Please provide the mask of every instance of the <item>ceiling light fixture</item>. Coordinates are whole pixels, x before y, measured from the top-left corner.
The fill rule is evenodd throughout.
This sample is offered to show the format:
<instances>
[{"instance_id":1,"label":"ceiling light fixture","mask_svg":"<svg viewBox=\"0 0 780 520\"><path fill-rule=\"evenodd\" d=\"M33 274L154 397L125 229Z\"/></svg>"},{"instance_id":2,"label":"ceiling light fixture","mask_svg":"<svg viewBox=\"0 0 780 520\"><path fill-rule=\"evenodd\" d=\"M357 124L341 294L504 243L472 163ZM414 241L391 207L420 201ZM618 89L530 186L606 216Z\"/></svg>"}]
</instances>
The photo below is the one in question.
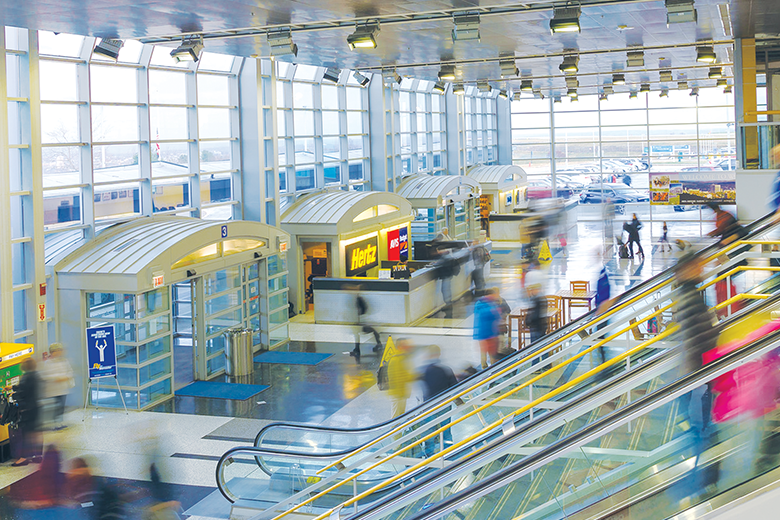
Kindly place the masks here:
<instances>
[{"instance_id":1,"label":"ceiling light fixture","mask_svg":"<svg viewBox=\"0 0 780 520\"><path fill-rule=\"evenodd\" d=\"M668 90L669 89L666 88L662 89L659 95L659 97L665 98L668 97Z\"/></svg>"},{"instance_id":2,"label":"ceiling light fixture","mask_svg":"<svg viewBox=\"0 0 780 520\"><path fill-rule=\"evenodd\" d=\"M683 90L687 90L688 86L688 82L686 81L679 81L678 84L678 89Z\"/></svg>"},{"instance_id":3,"label":"ceiling light fixture","mask_svg":"<svg viewBox=\"0 0 780 520\"><path fill-rule=\"evenodd\" d=\"M568 89L567 91L567 95L569 96L572 101L578 98L578 94L576 89Z\"/></svg>"},{"instance_id":4,"label":"ceiling light fixture","mask_svg":"<svg viewBox=\"0 0 780 520\"><path fill-rule=\"evenodd\" d=\"M660 71L659 76L661 82L669 82L673 81L673 75L671 70L664 70Z\"/></svg>"},{"instance_id":5,"label":"ceiling light fixture","mask_svg":"<svg viewBox=\"0 0 780 520\"><path fill-rule=\"evenodd\" d=\"M579 82L576 76L567 76L565 79L567 88L576 88L579 86Z\"/></svg>"},{"instance_id":6,"label":"ceiling light fixture","mask_svg":"<svg viewBox=\"0 0 780 520\"><path fill-rule=\"evenodd\" d=\"M639 93L646 93L650 92L650 85L646 83L644 83L640 85Z\"/></svg>"},{"instance_id":7,"label":"ceiling light fixture","mask_svg":"<svg viewBox=\"0 0 780 520\"><path fill-rule=\"evenodd\" d=\"M521 99L521 92L515 92L513 96L512 96L514 101L520 101Z\"/></svg>"},{"instance_id":8,"label":"ceiling light fixture","mask_svg":"<svg viewBox=\"0 0 780 520\"><path fill-rule=\"evenodd\" d=\"M514 58L506 59L500 58L499 63L501 71L501 77L504 78L511 77L515 77L519 75L519 71L516 65Z\"/></svg>"},{"instance_id":9,"label":"ceiling light fixture","mask_svg":"<svg viewBox=\"0 0 780 520\"><path fill-rule=\"evenodd\" d=\"M697 12L694 6L694 0L665 0L665 4L667 11L667 27L673 23L682 23L697 22Z\"/></svg>"},{"instance_id":10,"label":"ceiling light fixture","mask_svg":"<svg viewBox=\"0 0 780 520\"><path fill-rule=\"evenodd\" d=\"M356 70L353 74L353 78L363 87L367 86L370 81L370 78L364 75L357 71Z\"/></svg>"},{"instance_id":11,"label":"ceiling light fixture","mask_svg":"<svg viewBox=\"0 0 780 520\"><path fill-rule=\"evenodd\" d=\"M554 8L553 13L553 17L550 21L550 30L552 34L561 33L568 33L575 32L579 33L581 29L579 21L581 9L578 5L573 7L564 7Z\"/></svg>"},{"instance_id":12,"label":"ceiling light fixture","mask_svg":"<svg viewBox=\"0 0 780 520\"><path fill-rule=\"evenodd\" d=\"M722 71L722 67L710 67L708 75L709 79L719 79L723 77Z\"/></svg>"},{"instance_id":13,"label":"ceiling light fixture","mask_svg":"<svg viewBox=\"0 0 780 520\"><path fill-rule=\"evenodd\" d=\"M437 93L442 94L446 91L446 84L445 84L441 82L435 82L432 88L432 91Z\"/></svg>"},{"instance_id":14,"label":"ceiling light fixture","mask_svg":"<svg viewBox=\"0 0 780 520\"><path fill-rule=\"evenodd\" d=\"M613 86L614 85L625 85L625 75L623 74L613 74L612 79Z\"/></svg>"},{"instance_id":15,"label":"ceiling light fixture","mask_svg":"<svg viewBox=\"0 0 780 520\"><path fill-rule=\"evenodd\" d=\"M372 21L356 25L355 33L350 34L347 38L347 42L351 50L360 49L373 49L377 47L376 34L380 29L379 21Z\"/></svg>"},{"instance_id":16,"label":"ceiling light fixture","mask_svg":"<svg viewBox=\"0 0 780 520\"><path fill-rule=\"evenodd\" d=\"M556 103L561 103L562 101L561 96L554 96L553 98L553 102Z\"/></svg>"},{"instance_id":17,"label":"ceiling light fixture","mask_svg":"<svg viewBox=\"0 0 780 520\"><path fill-rule=\"evenodd\" d=\"M578 65L579 57L576 55L567 55L563 57L563 61L559 67L560 70L565 74L576 74L578 71Z\"/></svg>"},{"instance_id":18,"label":"ceiling light fixture","mask_svg":"<svg viewBox=\"0 0 780 520\"><path fill-rule=\"evenodd\" d=\"M202 37L198 36L198 37L185 38L180 45L170 53L171 56L176 62L189 61L197 62L204 47Z\"/></svg>"},{"instance_id":19,"label":"ceiling light fixture","mask_svg":"<svg viewBox=\"0 0 780 520\"><path fill-rule=\"evenodd\" d=\"M693 87L690 92L690 96L698 96L699 94L699 88L697 87Z\"/></svg>"},{"instance_id":20,"label":"ceiling light fixture","mask_svg":"<svg viewBox=\"0 0 780 520\"><path fill-rule=\"evenodd\" d=\"M732 92L732 86L730 85L728 85L724 88L723 93L726 94L731 94Z\"/></svg>"},{"instance_id":21,"label":"ceiling light fixture","mask_svg":"<svg viewBox=\"0 0 780 520\"><path fill-rule=\"evenodd\" d=\"M610 85L605 85L604 84L603 89L604 94L609 95L613 94L614 92L613 87Z\"/></svg>"},{"instance_id":22,"label":"ceiling light fixture","mask_svg":"<svg viewBox=\"0 0 780 520\"><path fill-rule=\"evenodd\" d=\"M599 101L607 101L608 99L608 97L606 93L602 93L600 94L599 95Z\"/></svg>"},{"instance_id":23,"label":"ceiling light fixture","mask_svg":"<svg viewBox=\"0 0 780 520\"><path fill-rule=\"evenodd\" d=\"M397 73L395 69L384 69L382 72L383 78L386 84L391 85L394 83L400 84L402 81L402 77Z\"/></svg>"},{"instance_id":24,"label":"ceiling light fixture","mask_svg":"<svg viewBox=\"0 0 780 520\"><path fill-rule=\"evenodd\" d=\"M629 99L634 99L638 98L638 92L633 90L629 92Z\"/></svg>"},{"instance_id":25,"label":"ceiling light fixture","mask_svg":"<svg viewBox=\"0 0 780 520\"><path fill-rule=\"evenodd\" d=\"M464 95L465 93L465 89L464 84L460 83L458 84L454 84L452 89L454 94L459 95Z\"/></svg>"},{"instance_id":26,"label":"ceiling light fixture","mask_svg":"<svg viewBox=\"0 0 780 520\"><path fill-rule=\"evenodd\" d=\"M441 81L454 81L456 78L456 69L455 65L442 65L438 74L438 79Z\"/></svg>"},{"instance_id":27,"label":"ceiling light fixture","mask_svg":"<svg viewBox=\"0 0 780 520\"><path fill-rule=\"evenodd\" d=\"M727 79L723 78L719 79L718 79L716 83L716 86L720 87L724 87L727 86Z\"/></svg>"},{"instance_id":28,"label":"ceiling light fixture","mask_svg":"<svg viewBox=\"0 0 780 520\"><path fill-rule=\"evenodd\" d=\"M478 81L477 83L477 87L480 92L485 93L490 93L492 90L492 86L486 81L488 80L484 80L482 81Z\"/></svg>"},{"instance_id":29,"label":"ceiling light fixture","mask_svg":"<svg viewBox=\"0 0 780 520\"><path fill-rule=\"evenodd\" d=\"M503 90L499 90L498 97L502 99L506 99L508 98L508 94L507 91L502 89Z\"/></svg>"},{"instance_id":30,"label":"ceiling light fixture","mask_svg":"<svg viewBox=\"0 0 780 520\"><path fill-rule=\"evenodd\" d=\"M480 20L479 14L474 12L462 12L453 14L453 22L455 26L452 30L452 38L453 42L460 41L480 41L480 34L479 30Z\"/></svg>"},{"instance_id":31,"label":"ceiling light fixture","mask_svg":"<svg viewBox=\"0 0 780 520\"><path fill-rule=\"evenodd\" d=\"M125 42L120 39L116 39L102 38L98 44L94 47L94 53L106 57L110 58L116 61L118 58L119 52Z\"/></svg>"},{"instance_id":32,"label":"ceiling light fixture","mask_svg":"<svg viewBox=\"0 0 780 520\"><path fill-rule=\"evenodd\" d=\"M644 67L644 51L628 51L627 54L627 67Z\"/></svg>"},{"instance_id":33,"label":"ceiling light fixture","mask_svg":"<svg viewBox=\"0 0 780 520\"><path fill-rule=\"evenodd\" d=\"M267 32L267 42L270 47L270 53L272 57L293 55L291 56L297 56L298 50L297 45L293 42L290 28L282 28Z\"/></svg>"},{"instance_id":34,"label":"ceiling light fixture","mask_svg":"<svg viewBox=\"0 0 780 520\"><path fill-rule=\"evenodd\" d=\"M712 46L698 46L697 49L697 62L708 63L714 63L717 61L717 57Z\"/></svg>"},{"instance_id":35,"label":"ceiling light fixture","mask_svg":"<svg viewBox=\"0 0 780 520\"><path fill-rule=\"evenodd\" d=\"M533 90L533 84L532 80L522 80L521 83L520 90L526 92L532 92Z\"/></svg>"},{"instance_id":36,"label":"ceiling light fixture","mask_svg":"<svg viewBox=\"0 0 780 520\"><path fill-rule=\"evenodd\" d=\"M333 83L338 83L340 78L341 70L337 68L333 67L328 67L325 71L323 75L323 80L329 81Z\"/></svg>"}]
</instances>

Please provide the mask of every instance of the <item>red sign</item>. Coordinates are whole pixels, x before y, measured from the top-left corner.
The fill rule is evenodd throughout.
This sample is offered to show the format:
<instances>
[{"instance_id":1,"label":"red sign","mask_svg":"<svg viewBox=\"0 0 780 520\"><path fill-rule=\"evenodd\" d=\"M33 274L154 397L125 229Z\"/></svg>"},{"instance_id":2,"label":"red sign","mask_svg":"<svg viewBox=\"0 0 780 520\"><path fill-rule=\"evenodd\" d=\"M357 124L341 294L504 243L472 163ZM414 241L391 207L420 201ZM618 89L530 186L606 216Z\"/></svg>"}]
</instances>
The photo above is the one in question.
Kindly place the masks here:
<instances>
[{"instance_id":1,"label":"red sign","mask_svg":"<svg viewBox=\"0 0 780 520\"><path fill-rule=\"evenodd\" d=\"M387 232L388 246L388 261L400 261L400 243L399 230L395 229Z\"/></svg>"},{"instance_id":2,"label":"red sign","mask_svg":"<svg viewBox=\"0 0 780 520\"><path fill-rule=\"evenodd\" d=\"M289 246L288 242L281 242L280 244L279 251L282 252L287 252L289 247Z\"/></svg>"},{"instance_id":3,"label":"red sign","mask_svg":"<svg viewBox=\"0 0 780 520\"><path fill-rule=\"evenodd\" d=\"M39 304L38 307L39 312L38 319L39 322L42 322L46 320L46 305L44 304Z\"/></svg>"},{"instance_id":4,"label":"red sign","mask_svg":"<svg viewBox=\"0 0 780 520\"><path fill-rule=\"evenodd\" d=\"M158 275L154 275L153 278L153 288L157 288L163 286L164 284L164 276L165 275L162 274Z\"/></svg>"}]
</instances>

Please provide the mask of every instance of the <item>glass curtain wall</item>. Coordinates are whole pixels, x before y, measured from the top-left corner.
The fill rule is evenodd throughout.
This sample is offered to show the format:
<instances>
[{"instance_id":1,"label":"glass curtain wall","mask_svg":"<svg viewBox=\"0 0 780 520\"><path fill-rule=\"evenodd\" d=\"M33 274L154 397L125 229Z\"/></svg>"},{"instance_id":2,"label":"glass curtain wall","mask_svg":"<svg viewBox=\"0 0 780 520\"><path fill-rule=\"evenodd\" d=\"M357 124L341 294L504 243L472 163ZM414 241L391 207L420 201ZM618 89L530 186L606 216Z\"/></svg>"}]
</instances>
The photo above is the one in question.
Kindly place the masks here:
<instances>
[{"instance_id":1,"label":"glass curtain wall","mask_svg":"<svg viewBox=\"0 0 780 520\"><path fill-rule=\"evenodd\" d=\"M416 173L446 174L446 160L443 153L443 143L446 139L443 132L444 100L442 95L432 92L433 82L408 78L404 78L399 86L392 88L394 112L397 122L395 128L397 132L395 137L401 145L396 150L396 159L400 159L400 176Z\"/></svg>"},{"instance_id":2,"label":"glass curtain wall","mask_svg":"<svg viewBox=\"0 0 780 520\"><path fill-rule=\"evenodd\" d=\"M364 190L369 181L368 92L354 80L350 71L342 71L339 82L335 83L323 79L324 68L262 60L261 67L264 111L266 111L264 128L266 144L266 184L272 187L274 163L273 143L276 139L276 158L278 170L280 212L284 210L297 196L327 187L338 187L351 190ZM272 113L275 109L277 127L273 128ZM272 78L271 72L275 73L275 85ZM269 199L265 203L272 204L273 200Z\"/></svg>"},{"instance_id":3,"label":"glass curtain wall","mask_svg":"<svg viewBox=\"0 0 780 520\"><path fill-rule=\"evenodd\" d=\"M498 156L497 147L497 120L496 116L497 106L495 92L482 93L475 87L465 87L464 104L464 121L463 130L465 137L465 162L467 167L477 164L490 165L496 164Z\"/></svg>"},{"instance_id":4,"label":"glass curtain wall","mask_svg":"<svg viewBox=\"0 0 780 520\"><path fill-rule=\"evenodd\" d=\"M652 236L660 236L663 222L667 221L671 236L699 236L706 231L702 222L711 220L711 213L696 206L651 206L647 198L651 172L700 172L704 178L735 169L734 96L715 88L701 88L698 96L691 96L688 90L673 90L664 98L657 92L638 94L635 99L621 93L600 101L597 96L581 96L578 102L531 99L511 101L512 146L513 163L523 167L529 175L529 197L535 193L550 196L552 183L551 171L556 171L556 186L559 196L583 198L582 191L595 186L599 192L604 189L603 183L619 183L646 201L629 203L623 208L627 213L636 212L640 219L652 222ZM602 217L600 205L587 203L589 199L580 205L579 217L581 221L600 221Z\"/></svg>"}]
</instances>

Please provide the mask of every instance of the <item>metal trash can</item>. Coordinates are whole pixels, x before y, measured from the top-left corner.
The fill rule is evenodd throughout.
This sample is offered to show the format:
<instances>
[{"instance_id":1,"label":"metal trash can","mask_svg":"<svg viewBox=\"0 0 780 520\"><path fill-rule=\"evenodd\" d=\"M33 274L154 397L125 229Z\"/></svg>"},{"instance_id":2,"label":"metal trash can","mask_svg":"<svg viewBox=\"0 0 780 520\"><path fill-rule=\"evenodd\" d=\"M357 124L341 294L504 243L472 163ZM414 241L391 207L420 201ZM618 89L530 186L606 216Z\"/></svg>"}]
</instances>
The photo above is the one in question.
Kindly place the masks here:
<instances>
[{"instance_id":1,"label":"metal trash can","mask_svg":"<svg viewBox=\"0 0 780 520\"><path fill-rule=\"evenodd\" d=\"M232 376L245 376L253 373L253 368L252 331L248 329L232 329L223 333L226 343L225 347L226 357L226 374Z\"/></svg>"}]
</instances>

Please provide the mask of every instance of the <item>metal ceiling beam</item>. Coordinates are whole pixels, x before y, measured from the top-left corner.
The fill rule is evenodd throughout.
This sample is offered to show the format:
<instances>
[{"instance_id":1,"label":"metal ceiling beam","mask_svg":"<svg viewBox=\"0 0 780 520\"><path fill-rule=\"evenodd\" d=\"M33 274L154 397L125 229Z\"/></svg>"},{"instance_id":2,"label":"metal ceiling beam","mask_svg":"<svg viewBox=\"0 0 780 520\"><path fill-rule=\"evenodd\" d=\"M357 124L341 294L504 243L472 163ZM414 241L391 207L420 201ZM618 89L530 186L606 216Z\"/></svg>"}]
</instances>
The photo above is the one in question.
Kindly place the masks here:
<instances>
[{"instance_id":1,"label":"metal ceiling beam","mask_svg":"<svg viewBox=\"0 0 780 520\"><path fill-rule=\"evenodd\" d=\"M390 25L437 21L451 21L453 14L461 12L478 12L480 17L501 16L534 12L550 11L557 7L562 7L568 5L569 1L548 1L533 4L519 3L515 4L477 7L465 9L460 8L412 13L349 18L298 24L292 23L230 29L220 31L204 32L190 32L139 39L142 43L151 44L172 43L180 40L184 37L195 35L202 36L204 40L225 39L258 36L262 36L273 30L281 28L288 28L293 32L310 32L339 29L352 29L356 24L371 21L377 21L382 25ZM582 8L632 4L650 2L658 0L582 0L579 4Z\"/></svg>"}]
</instances>

